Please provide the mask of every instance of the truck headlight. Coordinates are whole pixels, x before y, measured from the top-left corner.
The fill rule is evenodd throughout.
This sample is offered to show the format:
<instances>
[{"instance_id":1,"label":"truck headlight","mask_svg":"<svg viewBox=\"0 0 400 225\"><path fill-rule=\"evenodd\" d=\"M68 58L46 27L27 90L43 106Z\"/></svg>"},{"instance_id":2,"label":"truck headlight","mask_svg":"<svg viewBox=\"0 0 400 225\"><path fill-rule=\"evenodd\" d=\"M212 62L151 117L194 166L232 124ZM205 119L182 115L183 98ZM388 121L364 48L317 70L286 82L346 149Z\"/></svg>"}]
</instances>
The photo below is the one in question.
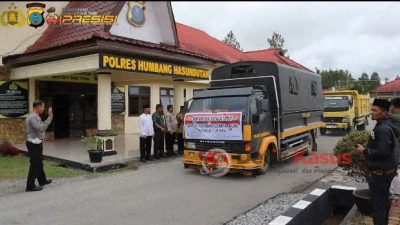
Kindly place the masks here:
<instances>
[{"instance_id":1,"label":"truck headlight","mask_svg":"<svg viewBox=\"0 0 400 225\"><path fill-rule=\"evenodd\" d=\"M342 119L343 124L344 123L348 123L349 122L349 118L346 117Z\"/></svg>"},{"instance_id":2,"label":"truck headlight","mask_svg":"<svg viewBox=\"0 0 400 225\"><path fill-rule=\"evenodd\" d=\"M196 149L196 143L194 142L187 142L186 144L188 145L186 147L189 149Z\"/></svg>"}]
</instances>

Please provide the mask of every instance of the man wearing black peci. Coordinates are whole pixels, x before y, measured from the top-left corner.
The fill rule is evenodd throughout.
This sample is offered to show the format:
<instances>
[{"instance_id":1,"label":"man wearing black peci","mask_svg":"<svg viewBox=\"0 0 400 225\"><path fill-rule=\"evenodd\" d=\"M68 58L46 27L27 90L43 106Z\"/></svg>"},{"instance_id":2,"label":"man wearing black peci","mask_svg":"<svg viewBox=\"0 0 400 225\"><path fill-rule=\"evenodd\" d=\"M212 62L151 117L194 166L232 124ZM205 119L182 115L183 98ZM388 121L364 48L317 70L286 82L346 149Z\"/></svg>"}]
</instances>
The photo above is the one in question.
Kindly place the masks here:
<instances>
[{"instance_id":1,"label":"man wearing black peci","mask_svg":"<svg viewBox=\"0 0 400 225\"><path fill-rule=\"evenodd\" d=\"M396 174L396 169L398 165L399 149L399 144L391 127L392 126L391 121L387 118L390 104L387 100L375 99L371 111L372 119L377 121L377 123L371 134L366 148L359 144L357 145L356 150L357 154L365 154L370 174L369 187L373 218L374 225L388 225L389 206L390 208L389 192L390 186L393 178Z\"/></svg>"},{"instance_id":2,"label":"man wearing black peci","mask_svg":"<svg viewBox=\"0 0 400 225\"><path fill-rule=\"evenodd\" d=\"M151 146L152 138L154 135L154 131L152 117L150 114L150 108L147 104L146 106L143 106L143 112L139 117L140 140L140 161L145 162L147 160L151 161L152 160L150 156L151 150Z\"/></svg>"}]
</instances>

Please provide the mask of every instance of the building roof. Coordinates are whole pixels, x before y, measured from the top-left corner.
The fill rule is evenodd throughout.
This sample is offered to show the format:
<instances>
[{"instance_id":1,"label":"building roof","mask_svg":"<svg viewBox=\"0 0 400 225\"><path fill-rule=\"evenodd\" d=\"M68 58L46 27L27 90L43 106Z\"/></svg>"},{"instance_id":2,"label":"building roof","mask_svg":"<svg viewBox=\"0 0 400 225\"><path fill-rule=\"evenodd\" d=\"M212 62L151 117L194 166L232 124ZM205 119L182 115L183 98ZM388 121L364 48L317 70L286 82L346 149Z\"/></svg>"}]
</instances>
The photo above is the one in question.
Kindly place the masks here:
<instances>
[{"instance_id":1,"label":"building roof","mask_svg":"<svg viewBox=\"0 0 400 225\"><path fill-rule=\"evenodd\" d=\"M400 93L400 78L398 77L396 77L396 79L383 85L377 87L370 93Z\"/></svg>"},{"instance_id":2,"label":"building roof","mask_svg":"<svg viewBox=\"0 0 400 225\"><path fill-rule=\"evenodd\" d=\"M179 47L163 44L158 44L132 39L116 36L109 33L105 26L101 24L97 25L79 26L74 25L58 26L49 26L34 44L27 48L24 54L32 53L42 51L72 43L80 42L94 38L98 38L121 42L151 48L155 48L171 52L193 56L217 62L230 63L241 61L267 61L285 64L301 69L310 70L296 62L280 54L280 50L276 49L267 49L256 51L243 52L236 49L213 37L203 31L180 23L176 23L177 34L179 42ZM100 14L111 14L118 10L118 2L114 1L70 1L66 7L69 8L87 8L92 11L96 11Z\"/></svg>"}]
</instances>

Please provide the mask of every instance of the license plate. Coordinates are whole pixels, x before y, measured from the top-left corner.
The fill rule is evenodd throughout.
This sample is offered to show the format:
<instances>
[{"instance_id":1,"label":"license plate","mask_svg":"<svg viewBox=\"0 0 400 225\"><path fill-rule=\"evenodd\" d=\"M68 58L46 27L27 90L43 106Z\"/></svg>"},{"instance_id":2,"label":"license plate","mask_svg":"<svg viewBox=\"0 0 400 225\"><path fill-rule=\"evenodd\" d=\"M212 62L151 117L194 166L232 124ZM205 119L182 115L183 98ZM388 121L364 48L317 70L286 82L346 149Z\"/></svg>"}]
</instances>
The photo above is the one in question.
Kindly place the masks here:
<instances>
[{"instance_id":1,"label":"license plate","mask_svg":"<svg viewBox=\"0 0 400 225\"><path fill-rule=\"evenodd\" d=\"M327 125L326 128L336 128L336 126L334 125Z\"/></svg>"}]
</instances>

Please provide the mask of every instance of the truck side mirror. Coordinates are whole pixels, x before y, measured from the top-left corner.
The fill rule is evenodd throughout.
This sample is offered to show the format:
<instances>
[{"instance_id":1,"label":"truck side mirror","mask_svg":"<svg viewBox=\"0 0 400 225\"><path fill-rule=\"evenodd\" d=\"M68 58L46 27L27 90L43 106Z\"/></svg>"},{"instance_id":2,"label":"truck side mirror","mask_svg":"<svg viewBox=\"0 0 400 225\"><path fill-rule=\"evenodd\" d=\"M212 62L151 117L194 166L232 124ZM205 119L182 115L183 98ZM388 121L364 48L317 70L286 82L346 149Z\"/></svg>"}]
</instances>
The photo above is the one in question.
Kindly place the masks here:
<instances>
[{"instance_id":1,"label":"truck side mirror","mask_svg":"<svg viewBox=\"0 0 400 225\"><path fill-rule=\"evenodd\" d=\"M263 112L267 112L271 110L270 109L269 99L261 99L261 109Z\"/></svg>"}]
</instances>

